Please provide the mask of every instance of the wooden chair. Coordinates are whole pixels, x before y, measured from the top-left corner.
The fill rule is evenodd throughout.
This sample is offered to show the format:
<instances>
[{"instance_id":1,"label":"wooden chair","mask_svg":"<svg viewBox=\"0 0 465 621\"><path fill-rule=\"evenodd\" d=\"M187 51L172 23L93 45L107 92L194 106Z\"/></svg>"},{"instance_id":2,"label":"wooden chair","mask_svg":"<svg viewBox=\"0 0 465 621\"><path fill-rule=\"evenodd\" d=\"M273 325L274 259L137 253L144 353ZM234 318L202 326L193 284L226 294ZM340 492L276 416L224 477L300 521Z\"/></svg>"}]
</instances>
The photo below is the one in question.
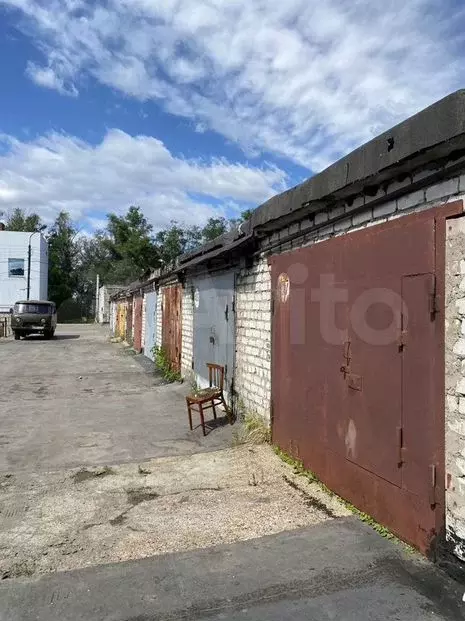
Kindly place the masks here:
<instances>
[{"instance_id":1,"label":"wooden chair","mask_svg":"<svg viewBox=\"0 0 465 621\"><path fill-rule=\"evenodd\" d=\"M233 421L231 412L225 401L223 392L224 386L224 378L225 370L224 366L211 363L207 363L209 379L209 388L201 389L191 394L186 397L190 429L193 430L192 419L192 412L199 412L204 437L206 435L204 415L204 411L208 409L213 409L213 416L216 421L217 416L216 413L216 406L221 405L224 407L230 425Z\"/></svg>"}]
</instances>

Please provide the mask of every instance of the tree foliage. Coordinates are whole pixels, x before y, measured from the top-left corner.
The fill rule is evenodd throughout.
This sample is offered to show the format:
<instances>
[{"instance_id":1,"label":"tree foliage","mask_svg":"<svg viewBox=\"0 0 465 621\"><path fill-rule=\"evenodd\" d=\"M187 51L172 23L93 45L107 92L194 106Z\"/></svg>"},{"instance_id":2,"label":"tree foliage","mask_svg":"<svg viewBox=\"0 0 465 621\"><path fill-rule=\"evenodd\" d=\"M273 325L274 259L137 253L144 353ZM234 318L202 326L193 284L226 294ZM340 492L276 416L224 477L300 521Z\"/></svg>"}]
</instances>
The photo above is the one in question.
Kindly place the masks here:
<instances>
[{"instance_id":1,"label":"tree foliage","mask_svg":"<svg viewBox=\"0 0 465 621\"><path fill-rule=\"evenodd\" d=\"M41 220L40 216L35 213L26 214L25 211L20 208L15 208L8 217L6 224L6 230L20 232L41 232L45 230L46 226Z\"/></svg>"},{"instance_id":2,"label":"tree foliage","mask_svg":"<svg viewBox=\"0 0 465 621\"><path fill-rule=\"evenodd\" d=\"M254 211L253 209L247 209L243 211L242 210L240 217L240 221L242 222L246 221L250 219Z\"/></svg>"},{"instance_id":3,"label":"tree foliage","mask_svg":"<svg viewBox=\"0 0 465 621\"><path fill-rule=\"evenodd\" d=\"M158 247L161 265L165 267L170 267L181 254L192 251L196 247L202 242L202 232L200 228L196 226L189 228L185 228L175 221L171 221L170 225L166 230L159 231L155 237L155 242Z\"/></svg>"},{"instance_id":4,"label":"tree foliage","mask_svg":"<svg viewBox=\"0 0 465 621\"><path fill-rule=\"evenodd\" d=\"M155 233L139 207L132 205L124 215L108 214L106 227L90 235L80 235L67 212L61 212L45 234L49 245L49 298L56 302L58 309L65 303L80 311L81 316L89 316L94 307L96 279L98 274L102 284L117 284L126 285L141 278L149 272L159 267L170 269L181 254L191 252L200 245L216 238L250 217L251 210L244 211L239 218L235 220L222 217L210 218L204 226L193 226L187 227L176 221L171 221L168 227ZM43 231L44 227L39 216L34 213L27 215L20 209L15 209L8 220L7 225L8 230Z\"/></svg>"},{"instance_id":5,"label":"tree foliage","mask_svg":"<svg viewBox=\"0 0 465 621\"><path fill-rule=\"evenodd\" d=\"M127 273L136 270L143 271L148 268L156 268L159 264L159 252L152 239L152 227L142 213L139 207L131 206L125 216L118 216L114 214L108 214L107 234L104 240L104 244L108 250L112 261L124 262L128 265Z\"/></svg>"},{"instance_id":6,"label":"tree foliage","mask_svg":"<svg viewBox=\"0 0 465 621\"><path fill-rule=\"evenodd\" d=\"M225 220L227 219L223 217L217 218L210 217L207 223L202 230L202 242L207 242L212 240L218 237L228 231L231 225L231 221Z\"/></svg>"},{"instance_id":7,"label":"tree foliage","mask_svg":"<svg viewBox=\"0 0 465 621\"><path fill-rule=\"evenodd\" d=\"M95 291L97 274L102 277L102 282L109 284L114 284L111 278L112 270L109 252L104 243L104 233L98 230L92 237L80 236L76 237L76 276L75 297L81 310L81 316L88 316L92 311L95 298Z\"/></svg>"},{"instance_id":8,"label":"tree foliage","mask_svg":"<svg viewBox=\"0 0 465 621\"><path fill-rule=\"evenodd\" d=\"M47 238L49 251L49 298L56 303L58 308L75 294L77 281L76 260L76 230L71 221L69 214L62 210L57 217L54 223L51 227Z\"/></svg>"}]
</instances>

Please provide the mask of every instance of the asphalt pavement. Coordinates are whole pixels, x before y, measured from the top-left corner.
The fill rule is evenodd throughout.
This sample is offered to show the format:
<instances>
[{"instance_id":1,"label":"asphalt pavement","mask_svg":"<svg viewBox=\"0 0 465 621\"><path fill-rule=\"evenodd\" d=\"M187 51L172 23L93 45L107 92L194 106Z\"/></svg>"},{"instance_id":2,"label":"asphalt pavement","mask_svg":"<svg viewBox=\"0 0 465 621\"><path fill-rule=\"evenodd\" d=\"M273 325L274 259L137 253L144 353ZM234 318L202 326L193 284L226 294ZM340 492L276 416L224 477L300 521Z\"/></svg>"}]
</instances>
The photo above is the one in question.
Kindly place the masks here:
<instances>
[{"instance_id":1,"label":"asphalt pavement","mask_svg":"<svg viewBox=\"0 0 465 621\"><path fill-rule=\"evenodd\" d=\"M0 586L0 621L173 621L177 620L254 621L388 621L456 621L464 619L463 587L454 582L433 565L399 544L384 539L353 516L306 528L235 544L68 572L57 573L35 580L4 581Z\"/></svg>"}]
</instances>

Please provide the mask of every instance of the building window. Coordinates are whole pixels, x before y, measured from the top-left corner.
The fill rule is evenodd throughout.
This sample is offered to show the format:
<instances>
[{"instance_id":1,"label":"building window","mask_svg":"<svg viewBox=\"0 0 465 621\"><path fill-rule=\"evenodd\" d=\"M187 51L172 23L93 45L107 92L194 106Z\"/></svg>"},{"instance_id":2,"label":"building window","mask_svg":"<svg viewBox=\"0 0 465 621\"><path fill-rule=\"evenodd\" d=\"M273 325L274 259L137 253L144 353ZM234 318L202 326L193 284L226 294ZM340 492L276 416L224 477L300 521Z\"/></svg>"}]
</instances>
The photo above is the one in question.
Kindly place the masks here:
<instances>
[{"instance_id":1,"label":"building window","mask_svg":"<svg viewBox=\"0 0 465 621\"><path fill-rule=\"evenodd\" d=\"M8 261L8 273L9 277L24 277L25 272L24 271L24 259L9 258Z\"/></svg>"}]
</instances>

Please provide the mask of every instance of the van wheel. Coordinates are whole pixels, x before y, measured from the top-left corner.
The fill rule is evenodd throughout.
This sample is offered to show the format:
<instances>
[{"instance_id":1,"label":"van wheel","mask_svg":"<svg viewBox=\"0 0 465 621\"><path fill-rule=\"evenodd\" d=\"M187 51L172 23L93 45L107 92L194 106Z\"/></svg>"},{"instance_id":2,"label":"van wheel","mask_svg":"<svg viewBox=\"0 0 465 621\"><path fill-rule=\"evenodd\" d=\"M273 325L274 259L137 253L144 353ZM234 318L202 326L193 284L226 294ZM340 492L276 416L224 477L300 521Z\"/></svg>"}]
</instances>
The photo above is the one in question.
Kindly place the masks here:
<instances>
[{"instance_id":1,"label":"van wheel","mask_svg":"<svg viewBox=\"0 0 465 621\"><path fill-rule=\"evenodd\" d=\"M20 333L16 331L14 333L14 339L16 340L20 340Z\"/></svg>"},{"instance_id":2,"label":"van wheel","mask_svg":"<svg viewBox=\"0 0 465 621\"><path fill-rule=\"evenodd\" d=\"M48 331L44 331L44 337L46 340L50 340L52 337L52 331L46 330Z\"/></svg>"}]
</instances>

